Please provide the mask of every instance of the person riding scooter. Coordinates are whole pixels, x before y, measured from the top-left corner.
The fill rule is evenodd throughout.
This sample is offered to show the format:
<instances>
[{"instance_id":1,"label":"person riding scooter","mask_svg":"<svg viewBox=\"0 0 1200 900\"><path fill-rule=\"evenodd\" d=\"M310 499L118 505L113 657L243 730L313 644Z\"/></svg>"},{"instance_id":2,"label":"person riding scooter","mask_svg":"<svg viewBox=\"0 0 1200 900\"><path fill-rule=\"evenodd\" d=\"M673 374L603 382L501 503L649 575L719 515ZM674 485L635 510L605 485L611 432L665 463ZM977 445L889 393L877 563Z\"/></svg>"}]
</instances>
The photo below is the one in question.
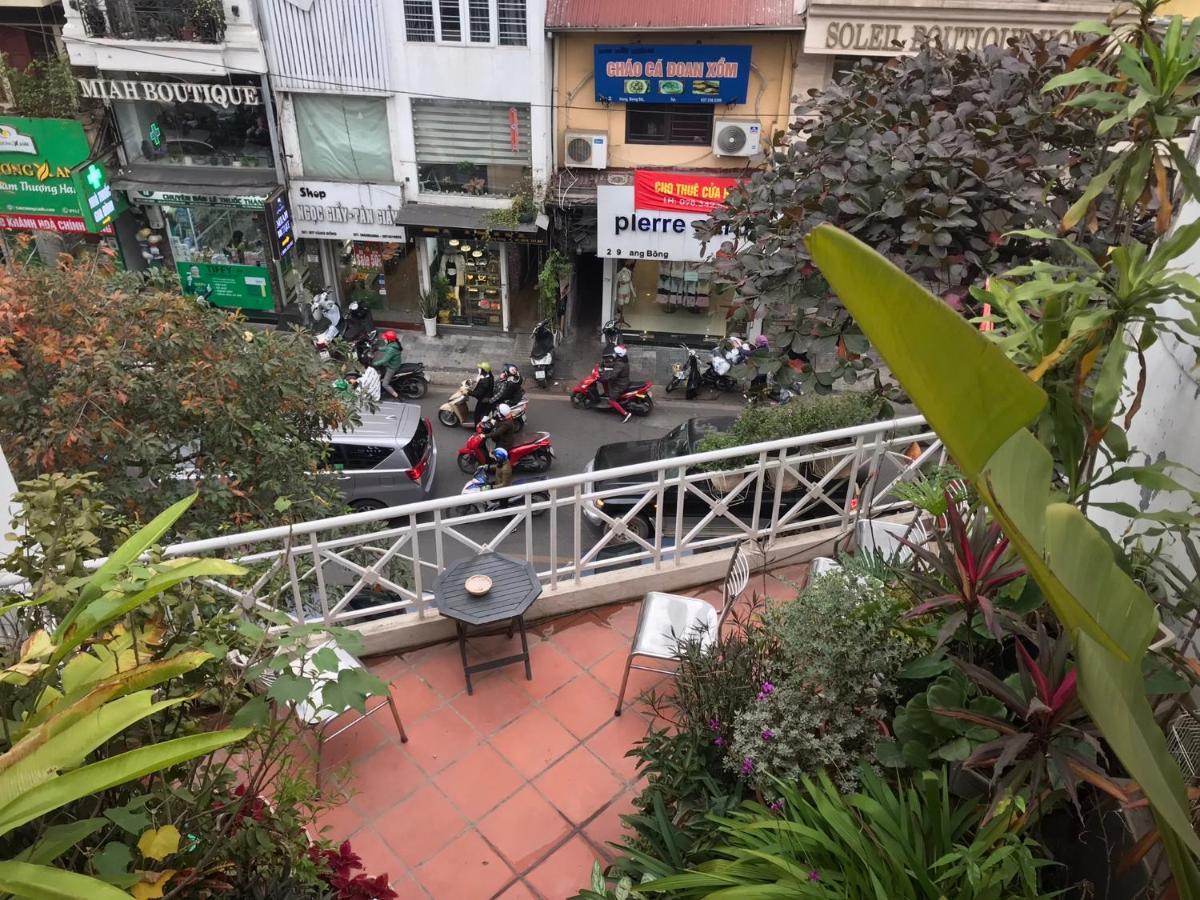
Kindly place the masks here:
<instances>
[{"instance_id":1,"label":"person riding scooter","mask_svg":"<svg viewBox=\"0 0 1200 900\"><path fill-rule=\"evenodd\" d=\"M502 403L511 405L520 402L524 395L523 386L519 370L514 364L505 363L499 375L497 388L491 399L492 406L496 407Z\"/></svg>"},{"instance_id":2,"label":"person riding scooter","mask_svg":"<svg viewBox=\"0 0 1200 900\"><path fill-rule=\"evenodd\" d=\"M491 461L486 468L489 487L497 489L512 486L513 471L507 450L503 448L496 448L491 455Z\"/></svg>"},{"instance_id":3,"label":"person riding scooter","mask_svg":"<svg viewBox=\"0 0 1200 900\"><path fill-rule=\"evenodd\" d=\"M493 448L507 450L512 444L513 440L519 431L518 425L511 407L505 403L501 403L496 408L495 412L481 426L484 434L492 441Z\"/></svg>"},{"instance_id":4,"label":"person riding scooter","mask_svg":"<svg viewBox=\"0 0 1200 900\"><path fill-rule=\"evenodd\" d=\"M492 374L492 368L490 363L484 361L479 363L479 373L474 386L468 394L476 400L473 416L474 423L477 427L482 419L492 411L492 397L495 392L495 380Z\"/></svg>"},{"instance_id":5,"label":"person riding scooter","mask_svg":"<svg viewBox=\"0 0 1200 900\"><path fill-rule=\"evenodd\" d=\"M370 309L366 304L359 301L352 301L347 308L347 321L343 335L343 340L352 345L366 337L375 327Z\"/></svg>"},{"instance_id":6,"label":"person riding scooter","mask_svg":"<svg viewBox=\"0 0 1200 900\"><path fill-rule=\"evenodd\" d=\"M390 330L383 334L383 344L372 362L372 366L381 373L381 386L391 398L398 399L398 394L391 385L391 381L402 364L402 348L397 333Z\"/></svg>"},{"instance_id":7,"label":"person riding scooter","mask_svg":"<svg viewBox=\"0 0 1200 900\"><path fill-rule=\"evenodd\" d=\"M628 389L630 378L630 371L626 348L622 345L618 345L614 347L611 364L603 370L601 380L604 385L610 407L623 417L622 422L628 422L632 415L619 404L618 399Z\"/></svg>"},{"instance_id":8,"label":"person riding scooter","mask_svg":"<svg viewBox=\"0 0 1200 900\"><path fill-rule=\"evenodd\" d=\"M379 373L373 367L366 367L362 373L354 372L345 373L345 378L361 397L366 398L375 403L380 402L381 392L381 381Z\"/></svg>"}]
</instances>

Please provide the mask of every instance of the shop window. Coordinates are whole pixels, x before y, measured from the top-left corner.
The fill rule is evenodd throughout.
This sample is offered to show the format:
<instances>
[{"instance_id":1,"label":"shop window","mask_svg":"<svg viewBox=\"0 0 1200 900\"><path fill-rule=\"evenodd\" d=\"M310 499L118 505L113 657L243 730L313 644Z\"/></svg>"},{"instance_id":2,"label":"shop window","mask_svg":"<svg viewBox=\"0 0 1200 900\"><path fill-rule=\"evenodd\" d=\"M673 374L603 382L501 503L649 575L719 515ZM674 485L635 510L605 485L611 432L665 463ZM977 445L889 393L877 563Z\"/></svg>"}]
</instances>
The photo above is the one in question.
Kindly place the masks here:
<instances>
[{"instance_id":1,"label":"shop window","mask_svg":"<svg viewBox=\"0 0 1200 900\"><path fill-rule=\"evenodd\" d=\"M468 0L470 31L470 38L472 43L491 43L491 17L490 0Z\"/></svg>"},{"instance_id":2,"label":"shop window","mask_svg":"<svg viewBox=\"0 0 1200 900\"><path fill-rule=\"evenodd\" d=\"M460 0L439 0L439 17L442 40L450 42L456 42L461 40L461 7Z\"/></svg>"},{"instance_id":3,"label":"shop window","mask_svg":"<svg viewBox=\"0 0 1200 900\"><path fill-rule=\"evenodd\" d=\"M306 177L359 182L390 182L394 180L387 116L387 101L381 98L312 94L292 94L302 162L303 173Z\"/></svg>"},{"instance_id":4,"label":"shop window","mask_svg":"<svg viewBox=\"0 0 1200 900\"><path fill-rule=\"evenodd\" d=\"M625 143L630 144L693 145L710 145L712 136L714 111L712 106L695 106L679 104L628 104L626 111Z\"/></svg>"},{"instance_id":5,"label":"shop window","mask_svg":"<svg viewBox=\"0 0 1200 900\"><path fill-rule=\"evenodd\" d=\"M216 305L260 309L273 309L268 253L265 238L265 217L261 208L233 208L206 206L173 207L164 205L163 211L172 253L184 292L190 295L203 295Z\"/></svg>"},{"instance_id":6,"label":"shop window","mask_svg":"<svg viewBox=\"0 0 1200 900\"><path fill-rule=\"evenodd\" d=\"M405 32L406 40L412 42L433 42L435 38L433 0L405 0L404 4Z\"/></svg>"},{"instance_id":7,"label":"shop window","mask_svg":"<svg viewBox=\"0 0 1200 900\"><path fill-rule=\"evenodd\" d=\"M615 308L620 319L630 328L638 331L721 337L726 335L726 325L732 298L729 289L711 283L702 263L681 261L646 261L621 261L615 274Z\"/></svg>"},{"instance_id":8,"label":"shop window","mask_svg":"<svg viewBox=\"0 0 1200 900\"><path fill-rule=\"evenodd\" d=\"M445 279L447 289L448 319L449 324L501 327L502 323L502 284L500 260L501 245L454 238L438 240L433 269L435 275Z\"/></svg>"},{"instance_id":9,"label":"shop window","mask_svg":"<svg viewBox=\"0 0 1200 900\"><path fill-rule=\"evenodd\" d=\"M413 125L416 142L416 154L421 191L459 193L487 196L508 196L519 181L530 174L530 106L469 101L447 101L413 98L412 103Z\"/></svg>"},{"instance_id":10,"label":"shop window","mask_svg":"<svg viewBox=\"0 0 1200 900\"><path fill-rule=\"evenodd\" d=\"M112 106L129 163L137 164L172 165L202 165L244 167L270 167L272 162L270 133L263 106L221 105L190 102L132 100L112 102Z\"/></svg>"},{"instance_id":11,"label":"shop window","mask_svg":"<svg viewBox=\"0 0 1200 900\"><path fill-rule=\"evenodd\" d=\"M405 36L409 42L491 45L514 46L526 46L526 0L404 0Z\"/></svg>"}]
</instances>

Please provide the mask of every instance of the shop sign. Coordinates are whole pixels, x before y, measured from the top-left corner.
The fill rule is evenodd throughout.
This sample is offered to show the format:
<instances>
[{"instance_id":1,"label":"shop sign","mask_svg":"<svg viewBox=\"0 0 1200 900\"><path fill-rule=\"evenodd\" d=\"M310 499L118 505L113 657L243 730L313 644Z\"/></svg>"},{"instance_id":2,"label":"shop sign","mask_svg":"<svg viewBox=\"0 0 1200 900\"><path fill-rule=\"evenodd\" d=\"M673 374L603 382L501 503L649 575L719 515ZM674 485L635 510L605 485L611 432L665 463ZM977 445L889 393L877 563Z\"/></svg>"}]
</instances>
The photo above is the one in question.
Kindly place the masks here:
<instances>
[{"instance_id":1,"label":"shop sign","mask_svg":"<svg viewBox=\"0 0 1200 900\"><path fill-rule=\"evenodd\" d=\"M266 210L275 258L282 260L295 248L295 238L292 220L292 216L285 189L281 187L271 194L266 203Z\"/></svg>"},{"instance_id":2,"label":"shop sign","mask_svg":"<svg viewBox=\"0 0 1200 900\"><path fill-rule=\"evenodd\" d=\"M98 160L90 160L72 170L72 183L78 199L84 225L89 232L96 233L104 231L114 218L126 209L127 205L121 195L114 193L109 182L106 167Z\"/></svg>"},{"instance_id":3,"label":"shop sign","mask_svg":"<svg viewBox=\"0 0 1200 900\"><path fill-rule=\"evenodd\" d=\"M163 191L143 191L129 191L130 198L140 203L173 206L205 206L227 208L262 210L267 199L266 195L210 195Z\"/></svg>"},{"instance_id":4,"label":"shop sign","mask_svg":"<svg viewBox=\"0 0 1200 900\"><path fill-rule=\"evenodd\" d=\"M625 259L651 259L699 262L711 257L713 248L710 243L708 250L694 232L695 224L706 218L707 214L674 210L638 209L634 185L597 185L597 255Z\"/></svg>"},{"instance_id":5,"label":"shop sign","mask_svg":"<svg viewBox=\"0 0 1200 900\"><path fill-rule=\"evenodd\" d=\"M805 52L813 54L864 55L878 56L897 55L914 51L925 43L937 41L949 51L974 50L989 46L1002 46L1010 38L1034 35L1044 39L1071 40L1073 21L1071 17L1018 21L997 18L964 20L946 19L920 19L898 20L890 14L821 16L810 10L805 36Z\"/></svg>"},{"instance_id":6,"label":"shop sign","mask_svg":"<svg viewBox=\"0 0 1200 900\"><path fill-rule=\"evenodd\" d=\"M261 90L257 87L221 83L159 82L97 78L77 78L84 97L89 99L108 100L152 101L168 103L199 103L226 108L234 106L257 106L262 104Z\"/></svg>"},{"instance_id":7,"label":"shop sign","mask_svg":"<svg viewBox=\"0 0 1200 900\"><path fill-rule=\"evenodd\" d=\"M295 232L299 237L400 242L406 241L406 229L396 221L401 209L400 190L398 186L312 181L291 181L290 196Z\"/></svg>"},{"instance_id":8,"label":"shop sign","mask_svg":"<svg viewBox=\"0 0 1200 900\"><path fill-rule=\"evenodd\" d=\"M641 170L637 170L634 175L635 205L636 210L692 212L708 215L723 203L728 193L739 181L734 178Z\"/></svg>"},{"instance_id":9,"label":"shop sign","mask_svg":"<svg viewBox=\"0 0 1200 900\"><path fill-rule=\"evenodd\" d=\"M35 229L82 235L89 230L81 217L79 198L71 177L73 168L89 158L89 142L81 124L76 120L0 117L0 228L18 230ZM110 234L112 229L106 226L101 230Z\"/></svg>"},{"instance_id":10,"label":"shop sign","mask_svg":"<svg viewBox=\"0 0 1200 900\"><path fill-rule=\"evenodd\" d=\"M746 103L752 48L748 45L717 45L595 44L594 49L594 74L596 101L601 102L712 104Z\"/></svg>"},{"instance_id":11,"label":"shop sign","mask_svg":"<svg viewBox=\"0 0 1200 900\"><path fill-rule=\"evenodd\" d=\"M274 308L270 287L268 269L260 266L195 262L180 262L176 266L184 293L190 295L204 295L208 301L217 306L262 310L270 310Z\"/></svg>"}]
</instances>

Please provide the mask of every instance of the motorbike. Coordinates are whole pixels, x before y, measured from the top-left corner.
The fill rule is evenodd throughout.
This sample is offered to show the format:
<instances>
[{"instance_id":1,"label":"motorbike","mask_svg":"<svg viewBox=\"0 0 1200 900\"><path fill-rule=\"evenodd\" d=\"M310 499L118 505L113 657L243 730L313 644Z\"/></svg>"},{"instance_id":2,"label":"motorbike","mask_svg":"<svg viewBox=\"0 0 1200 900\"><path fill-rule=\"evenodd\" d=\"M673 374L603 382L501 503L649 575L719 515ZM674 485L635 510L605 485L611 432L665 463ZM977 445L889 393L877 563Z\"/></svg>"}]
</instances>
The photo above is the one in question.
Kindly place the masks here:
<instances>
[{"instance_id":1,"label":"motorbike","mask_svg":"<svg viewBox=\"0 0 1200 900\"><path fill-rule=\"evenodd\" d=\"M523 443L515 443L509 450L509 460L515 472L541 473L549 469L555 457L555 452L552 446L549 433L539 431L532 440L521 439ZM457 459L460 470L467 474L477 466L485 464L487 460L485 445L486 434L481 430L476 430L459 450Z\"/></svg>"},{"instance_id":2,"label":"motorbike","mask_svg":"<svg viewBox=\"0 0 1200 900\"><path fill-rule=\"evenodd\" d=\"M352 350L353 355L361 367L370 366L374 356L378 333L378 329L372 328L360 337L353 343ZM321 338L315 338L314 345L322 362L336 357L339 361L345 361L343 354L335 350L335 343ZM341 337L340 333L337 338Z\"/></svg>"},{"instance_id":3,"label":"motorbike","mask_svg":"<svg viewBox=\"0 0 1200 900\"><path fill-rule=\"evenodd\" d=\"M501 507L503 501L493 501L487 498L490 487L487 481L486 467L480 466L475 471L472 477L465 485L461 492L463 496L477 497L480 501L474 504L475 512L491 511ZM530 498L533 504L547 503L550 498L548 492L538 491L531 494ZM515 502L510 500L512 510L518 511L524 506L523 501L519 497ZM513 485L524 484L541 479L513 479ZM532 515L536 517L545 514L546 508L533 510Z\"/></svg>"},{"instance_id":4,"label":"motorbike","mask_svg":"<svg viewBox=\"0 0 1200 900\"><path fill-rule=\"evenodd\" d=\"M470 393L475 383L475 379L469 378L463 381L460 386L439 409L438 419L444 426L453 428L459 426L475 430L476 425L469 409ZM511 405L519 429L524 429L526 422L527 399Z\"/></svg>"},{"instance_id":5,"label":"motorbike","mask_svg":"<svg viewBox=\"0 0 1200 900\"><path fill-rule=\"evenodd\" d=\"M535 381L540 387L547 387L552 376L555 359L555 334L549 326L549 320L543 320L537 324L532 333L533 342L530 353L530 363Z\"/></svg>"},{"instance_id":6,"label":"motorbike","mask_svg":"<svg viewBox=\"0 0 1200 900\"><path fill-rule=\"evenodd\" d=\"M613 318L603 324L601 332L602 357L611 357L616 346L624 343L624 338L620 326L623 322L618 318Z\"/></svg>"},{"instance_id":7,"label":"motorbike","mask_svg":"<svg viewBox=\"0 0 1200 900\"><path fill-rule=\"evenodd\" d=\"M426 373L423 362L415 363L402 363L390 382L390 385L402 399L420 399L427 393L430 376Z\"/></svg>"},{"instance_id":8,"label":"motorbike","mask_svg":"<svg viewBox=\"0 0 1200 900\"><path fill-rule=\"evenodd\" d=\"M693 349L681 344L688 356L683 364L673 364L673 374L666 386L668 394L686 384L685 399L694 399L699 393L701 389L706 387L718 392L734 392L740 390L740 385L729 373L735 363L718 347L711 352L708 366L701 372L698 353ZM736 349L730 353L740 352Z\"/></svg>"},{"instance_id":9,"label":"motorbike","mask_svg":"<svg viewBox=\"0 0 1200 900\"><path fill-rule=\"evenodd\" d=\"M576 408L589 409L601 404L607 409L607 397L602 393L600 385L600 368L596 365L590 374L578 383L572 390L571 399ZM652 383L649 381L633 379L628 389L617 398L619 404L626 408L631 413L638 416L648 416L653 408Z\"/></svg>"}]
</instances>

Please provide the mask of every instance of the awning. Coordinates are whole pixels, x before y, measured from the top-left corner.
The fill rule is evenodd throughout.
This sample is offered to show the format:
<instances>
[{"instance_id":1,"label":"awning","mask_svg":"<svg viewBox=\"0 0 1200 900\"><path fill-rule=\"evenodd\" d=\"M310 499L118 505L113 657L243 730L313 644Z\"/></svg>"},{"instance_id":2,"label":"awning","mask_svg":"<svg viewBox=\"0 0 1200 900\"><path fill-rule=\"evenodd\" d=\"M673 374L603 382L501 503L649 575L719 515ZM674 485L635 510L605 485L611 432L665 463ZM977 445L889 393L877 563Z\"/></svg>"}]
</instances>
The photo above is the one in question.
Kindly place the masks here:
<instances>
[{"instance_id":1,"label":"awning","mask_svg":"<svg viewBox=\"0 0 1200 900\"><path fill-rule=\"evenodd\" d=\"M395 224L408 226L412 236L437 236L482 237L486 232L495 240L513 243L545 243L546 233L535 223L521 223L512 228L499 228L489 225L487 217L490 210L484 208L411 203L401 206L395 213Z\"/></svg>"}]
</instances>

